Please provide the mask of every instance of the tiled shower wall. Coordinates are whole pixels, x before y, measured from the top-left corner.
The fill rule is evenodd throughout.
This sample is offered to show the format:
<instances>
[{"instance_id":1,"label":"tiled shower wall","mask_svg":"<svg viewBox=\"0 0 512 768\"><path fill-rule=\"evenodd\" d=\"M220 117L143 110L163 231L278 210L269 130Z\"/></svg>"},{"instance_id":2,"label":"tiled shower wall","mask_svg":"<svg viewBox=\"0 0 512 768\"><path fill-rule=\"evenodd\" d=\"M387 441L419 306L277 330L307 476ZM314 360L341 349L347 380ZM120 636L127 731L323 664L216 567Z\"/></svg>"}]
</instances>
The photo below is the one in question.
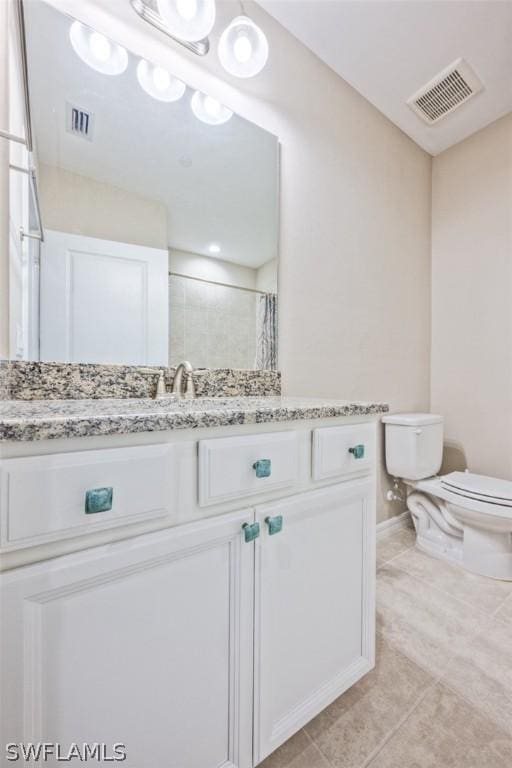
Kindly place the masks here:
<instances>
[{"instance_id":1,"label":"tiled shower wall","mask_svg":"<svg viewBox=\"0 0 512 768\"><path fill-rule=\"evenodd\" d=\"M258 294L244 290L206 283L183 277L170 276L169 281L169 320L170 324L169 341L169 365L174 366L186 358L196 367L213 368L254 368L256 351L256 323Z\"/></svg>"}]
</instances>

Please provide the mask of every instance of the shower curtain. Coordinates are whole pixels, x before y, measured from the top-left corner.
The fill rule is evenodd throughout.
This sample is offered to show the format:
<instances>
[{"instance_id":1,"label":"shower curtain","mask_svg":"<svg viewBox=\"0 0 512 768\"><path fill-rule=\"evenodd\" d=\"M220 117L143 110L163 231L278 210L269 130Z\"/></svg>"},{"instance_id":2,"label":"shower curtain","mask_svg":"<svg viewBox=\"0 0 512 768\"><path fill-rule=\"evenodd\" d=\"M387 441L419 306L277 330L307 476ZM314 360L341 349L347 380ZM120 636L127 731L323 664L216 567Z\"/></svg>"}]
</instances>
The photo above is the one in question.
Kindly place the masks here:
<instances>
[{"instance_id":1,"label":"shower curtain","mask_svg":"<svg viewBox=\"0 0 512 768\"><path fill-rule=\"evenodd\" d=\"M257 345L255 366L257 369L270 370L277 370L277 296L271 293L260 295L257 314Z\"/></svg>"}]
</instances>

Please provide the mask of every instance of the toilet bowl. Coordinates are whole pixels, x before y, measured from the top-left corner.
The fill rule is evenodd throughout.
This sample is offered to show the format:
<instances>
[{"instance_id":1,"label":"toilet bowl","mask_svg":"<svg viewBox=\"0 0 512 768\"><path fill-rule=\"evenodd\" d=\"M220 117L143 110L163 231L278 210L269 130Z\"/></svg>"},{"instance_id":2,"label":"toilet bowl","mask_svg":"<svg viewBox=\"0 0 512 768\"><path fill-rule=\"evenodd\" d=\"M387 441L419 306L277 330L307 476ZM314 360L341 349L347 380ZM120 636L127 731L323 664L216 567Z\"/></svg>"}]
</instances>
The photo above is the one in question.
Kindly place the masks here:
<instances>
[{"instance_id":1,"label":"toilet bowl","mask_svg":"<svg viewBox=\"0 0 512 768\"><path fill-rule=\"evenodd\" d=\"M443 437L442 417L432 414L395 414L383 418L386 434L386 463L388 471L393 477L403 480L407 488L407 506L411 513L415 527L417 547L431 555L457 563L472 572L498 579L512 580L512 482L466 472L454 472L441 476L436 475L441 466Z\"/></svg>"}]
</instances>

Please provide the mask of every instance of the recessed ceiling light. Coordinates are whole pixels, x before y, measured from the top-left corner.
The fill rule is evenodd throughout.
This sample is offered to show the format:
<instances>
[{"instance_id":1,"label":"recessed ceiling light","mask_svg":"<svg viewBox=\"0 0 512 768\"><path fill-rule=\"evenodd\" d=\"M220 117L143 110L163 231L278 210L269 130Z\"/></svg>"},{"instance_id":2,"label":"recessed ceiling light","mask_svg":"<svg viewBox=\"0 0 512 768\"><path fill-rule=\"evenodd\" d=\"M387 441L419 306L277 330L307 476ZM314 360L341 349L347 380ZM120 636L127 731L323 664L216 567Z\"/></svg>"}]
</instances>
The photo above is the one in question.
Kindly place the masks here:
<instances>
[{"instance_id":1,"label":"recessed ceiling light","mask_svg":"<svg viewBox=\"0 0 512 768\"><path fill-rule=\"evenodd\" d=\"M208 248L209 252L213 254L219 254L221 250L220 246L217 244L211 244Z\"/></svg>"}]
</instances>

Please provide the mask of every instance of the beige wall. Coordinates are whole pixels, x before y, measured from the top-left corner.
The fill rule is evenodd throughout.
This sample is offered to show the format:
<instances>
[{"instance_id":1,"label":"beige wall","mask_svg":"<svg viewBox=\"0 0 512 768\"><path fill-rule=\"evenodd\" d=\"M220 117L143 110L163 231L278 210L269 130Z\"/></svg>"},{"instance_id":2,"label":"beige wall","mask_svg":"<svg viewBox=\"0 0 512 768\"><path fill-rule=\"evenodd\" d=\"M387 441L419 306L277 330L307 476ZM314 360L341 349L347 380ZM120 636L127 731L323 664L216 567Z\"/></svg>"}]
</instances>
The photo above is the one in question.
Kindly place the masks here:
<instances>
[{"instance_id":1,"label":"beige wall","mask_svg":"<svg viewBox=\"0 0 512 768\"><path fill-rule=\"evenodd\" d=\"M445 415L445 434L448 445L445 464L446 469L468 466L472 471L512 479L512 115L508 115L435 158L433 166L432 267L432 409Z\"/></svg>"},{"instance_id":2,"label":"beige wall","mask_svg":"<svg viewBox=\"0 0 512 768\"><path fill-rule=\"evenodd\" d=\"M221 282L268 292L277 292L278 260L274 258L257 269L247 267L220 259L170 248L169 253L170 270L177 273L209 280L216 282Z\"/></svg>"},{"instance_id":3,"label":"beige wall","mask_svg":"<svg viewBox=\"0 0 512 768\"><path fill-rule=\"evenodd\" d=\"M278 259L272 259L258 268L256 275L256 289L267 292L277 293L278 289Z\"/></svg>"},{"instance_id":4,"label":"beige wall","mask_svg":"<svg viewBox=\"0 0 512 768\"><path fill-rule=\"evenodd\" d=\"M167 210L163 203L147 199L126 191L56 167L39 163L39 188L42 217L45 228L76 234L158 248L167 248Z\"/></svg>"},{"instance_id":5,"label":"beige wall","mask_svg":"<svg viewBox=\"0 0 512 768\"><path fill-rule=\"evenodd\" d=\"M170 248L169 253L169 260L170 270L176 273L217 282L222 282L247 288L255 288L256 284L257 270L220 259Z\"/></svg>"}]
</instances>

